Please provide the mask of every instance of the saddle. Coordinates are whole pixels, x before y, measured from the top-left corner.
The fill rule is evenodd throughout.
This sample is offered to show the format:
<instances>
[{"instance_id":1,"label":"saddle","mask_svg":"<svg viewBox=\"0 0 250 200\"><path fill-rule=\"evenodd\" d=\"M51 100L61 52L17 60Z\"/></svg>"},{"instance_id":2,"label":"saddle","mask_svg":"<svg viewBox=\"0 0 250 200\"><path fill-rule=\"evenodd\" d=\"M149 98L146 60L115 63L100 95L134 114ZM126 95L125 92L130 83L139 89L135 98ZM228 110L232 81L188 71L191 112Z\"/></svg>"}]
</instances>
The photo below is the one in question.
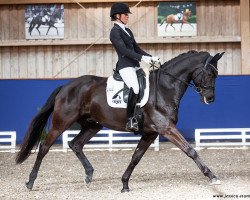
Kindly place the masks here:
<instances>
[{"instance_id":1,"label":"saddle","mask_svg":"<svg viewBox=\"0 0 250 200\"><path fill-rule=\"evenodd\" d=\"M144 96L144 92L146 87L146 75L142 68L136 71L139 85L139 93L138 102L142 102L141 101ZM121 92L123 91L123 101L126 103L128 103L129 88L128 87L125 83L124 86L124 87L115 94L112 99L116 99ZM113 76L114 80L118 81L122 81L123 83L123 80L118 71L114 70Z\"/></svg>"},{"instance_id":2,"label":"saddle","mask_svg":"<svg viewBox=\"0 0 250 200\"><path fill-rule=\"evenodd\" d=\"M125 84L120 75L118 72L114 71L114 73L107 79L106 94L107 102L110 107L117 108L127 108L129 89ZM149 75L146 74L146 78L143 69L139 69L137 73L140 93L139 94L139 102L141 107L143 107L147 102L149 98L149 86L150 88L149 79Z\"/></svg>"}]
</instances>

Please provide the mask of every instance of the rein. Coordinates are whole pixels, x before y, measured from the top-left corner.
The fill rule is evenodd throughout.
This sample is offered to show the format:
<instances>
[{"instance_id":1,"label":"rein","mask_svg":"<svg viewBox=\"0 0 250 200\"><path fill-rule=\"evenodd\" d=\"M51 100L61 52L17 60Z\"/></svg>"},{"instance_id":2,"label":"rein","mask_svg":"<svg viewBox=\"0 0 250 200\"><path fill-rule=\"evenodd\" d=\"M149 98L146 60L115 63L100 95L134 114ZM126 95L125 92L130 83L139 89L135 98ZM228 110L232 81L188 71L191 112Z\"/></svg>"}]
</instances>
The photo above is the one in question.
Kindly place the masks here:
<instances>
[{"instance_id":1,"label":"rein","mask_svg":"<svg viewBox=\"0 0 250 200\"><path fill-rule=\"evenodd\" d=\"M181 79L168 72L164 70L162 70L162 66L161 63L159 67L155 65L157 63L153 62L152 61L150 68L152 69L151 71L153 74L154 89L155 95L154 93L155 99L154 107L155 106L157 105L157 96L158 86L161 73L162 74L167 75L179 81L189 87L196 91L197 93L201 93L202 91L202 89L214 89L214 86L209 86L203 85L203 82L204 70L206 70L207 66L211 66L217 73L218 71L218 69L213 65L210 62L213 57L209 56L211 57L208 57L203 68L200 71L193 79L194 81L201 73L202 75L202 77L198 87L193 83L188 82ZM158 74L157 74L155 69L159 69ZM157 76L156 78L156 74Z\"/></svg>"},{"instance_id":2,"label":"rein","mask_svg":"<svg viewBox=\"0 0 250 200\"><path fill-rule=\"evenodd\" d=\"M202 92L201 91L201 88L203 87L198 87L194 85L196 84L185 82L187 81L182 81L184 80L180 79L173 75L165 71L161 71L161 73L165 74L163 75L168 75L181 82L189 87L190 87L198 93ZM200 72L199 73L194 79L200 75L200 73L204 72L203 71L203 70Z\"/></svg>"}]
</instances>

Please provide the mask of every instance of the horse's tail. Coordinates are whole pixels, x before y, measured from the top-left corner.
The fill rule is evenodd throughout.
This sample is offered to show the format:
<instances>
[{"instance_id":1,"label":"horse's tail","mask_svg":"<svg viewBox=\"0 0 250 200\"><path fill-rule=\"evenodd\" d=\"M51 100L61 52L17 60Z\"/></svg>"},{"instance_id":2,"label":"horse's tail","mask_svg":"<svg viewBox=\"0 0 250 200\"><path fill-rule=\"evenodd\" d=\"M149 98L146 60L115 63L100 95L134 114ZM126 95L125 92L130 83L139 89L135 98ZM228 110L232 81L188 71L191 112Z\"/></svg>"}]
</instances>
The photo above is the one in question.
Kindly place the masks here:
<instances>
[{"instance_id":1,"label":"horse's tail","mask_svg":"<svg viewBox=\"0 0 250 200\"><path fill-rule=\"evenodd\" d=\"M21 164L23 162L28 158L31 153L32 148L36 145L45 126L50 115L53 111L55 102L55 99L60 90L61 90L62 86L56 88L47 100L45 104L39 112L33 119L30 124L25 136L24 140L21 146L20 152L17 154L16 161L17 164Z\"/></svg>"},{"instance_id":2,"label":"horse's tail","mask_svg":"<svg viewBox=\"0 0 250 200\"><path fill-rule=\"evenodd\" d=\"M166 18L164 17L161 21L160 27L164 22L165 20L166 22Z\"/></svg>"}]
</instances>

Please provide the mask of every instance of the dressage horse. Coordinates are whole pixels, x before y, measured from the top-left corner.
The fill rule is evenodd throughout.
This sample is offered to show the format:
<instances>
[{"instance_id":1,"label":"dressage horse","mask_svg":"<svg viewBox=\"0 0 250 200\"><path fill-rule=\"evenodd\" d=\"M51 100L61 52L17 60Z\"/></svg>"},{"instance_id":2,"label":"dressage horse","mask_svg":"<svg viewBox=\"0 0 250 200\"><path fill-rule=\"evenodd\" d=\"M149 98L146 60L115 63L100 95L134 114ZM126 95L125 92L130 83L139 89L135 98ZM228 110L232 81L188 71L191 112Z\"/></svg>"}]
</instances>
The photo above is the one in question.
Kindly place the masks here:
<instances>
[{"instance_id":1,"label":"dressage horse","mask_svg":"<svg viewBox=\"0 0 250 200\"><path fill-rule=\"evenodd\" d=\"M163 136L182 150L188 156L193 159L203 174L209 178L211 184L218 184L219 180L202 161L197 153L176 128L178 117L178 110L180 102L188 86L190 86L199 92L202 102L208 104L214 101L215 80L218 74L217 63L224 53L218 53L213 57L207 52L190 51L180 55L165 63L158 69L150 73L150 94L148 102L142 109L144 116L144 131L132 158L132 159L122 178L123 185L122 192L129 191L128 182L132 172L150 145L156 138L159 135ZM122 108L113 108L108 106L106 98L106 86L107 78L100 77L89 75L85 75L74 80L66 85L58 87L51 95L40 111L33 119L26 133L21 149L16 158L16 164L21 163L27 159L30 154L32 149L38 142L43 129L52 112L52 125L45 140L41 142L38 154L33 168L29 176L29 180L26 184L27 188L31 190L38 173L42 160L58 137L76 121L81 125L81 132L68 144L82 164L85 170L86 176L85 180L87 184L91 182L94 169L82 150L84 145L104 126L108 128L120 131L125 131L126 118L126 109Z\"/></svg>"},{"instance_id":2,"label":"dressage horse","mask_svg":"<svg viewBox=\"0 0 250 200\"><path fill-rule=\"evenodd\" d=\"M57 31L57 35L59 35L58 28L55 26L56 20L61 18L61 12L62 11L58 10L54 12L50 15L49 16L49 20L44 22L42 18L44 17L37 15L39 16L34 17L30 23L29 30L30 36L32 31L33 30L35 26L36 28L39 33L40 36L41 34L39 30L39 27L42 25L48 25L48 29L46 35L47 35L51 27L54 27Z\"/></svg>"},{"instance_id":3,"label":"dressage horse","mask_svg":"<svg viewBox=\"0 0 250 200\"><path fill-rule=\"evenodd\" d=\"M167 28L169 24L173 27L174 31L175 29L176 28L172 25L175 23L181 23L181 26L180 31L182 31L183 24L185 23L189 24L192 28L194 28L192 24L188 22L188 18L191 16L191 12L190 10L188 11L183 12L183 18L180 20L175 19L177 18L176 15L172 14L165 17L161 22L160 26L165 22L166 22L165 33L167 30Z\"/></svg>"}]
</instances>

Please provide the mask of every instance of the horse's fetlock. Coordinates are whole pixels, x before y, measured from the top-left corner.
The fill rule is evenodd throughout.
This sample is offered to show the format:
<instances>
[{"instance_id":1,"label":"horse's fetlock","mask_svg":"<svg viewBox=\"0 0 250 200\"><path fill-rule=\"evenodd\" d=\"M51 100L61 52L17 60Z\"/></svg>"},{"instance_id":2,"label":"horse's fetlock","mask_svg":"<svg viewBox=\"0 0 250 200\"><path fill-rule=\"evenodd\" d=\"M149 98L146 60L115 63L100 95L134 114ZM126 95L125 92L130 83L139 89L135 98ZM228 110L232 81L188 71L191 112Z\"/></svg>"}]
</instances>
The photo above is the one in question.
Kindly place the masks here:
<instances>
[{"instance_id":1,"label":"horse's fetlock","mask_svg":"<svg viewBox=\"0 0 250 200\"><path fill-rule=\"evenodd\" d=\"M94 172L94 168L90 168L85 171L87 175L88 174L93 174Z\"/></svg>"},{"instance_id":2,"label":"horse's fetlock","mask_svg":"<svg viewBox=\"0 0 250 200\"><path fill-rule=\"evenodd\" d=\"M187 151L187 153L186 153L188 157L190 157L194 159L197 158L198 154L197 153L193 148L189 148Z\"/></svg>"},{"instance_id":3,"label":"horse's fetlock","mask_svg":"<svg viewBox=\"0 0 250 200\"><path fill-rule=\"evenodd\" d=\"M128 178L126 177L122 177L121 181L122 179L122 183L127 183L128 182Z\"/></svg>"}]
</instances>

